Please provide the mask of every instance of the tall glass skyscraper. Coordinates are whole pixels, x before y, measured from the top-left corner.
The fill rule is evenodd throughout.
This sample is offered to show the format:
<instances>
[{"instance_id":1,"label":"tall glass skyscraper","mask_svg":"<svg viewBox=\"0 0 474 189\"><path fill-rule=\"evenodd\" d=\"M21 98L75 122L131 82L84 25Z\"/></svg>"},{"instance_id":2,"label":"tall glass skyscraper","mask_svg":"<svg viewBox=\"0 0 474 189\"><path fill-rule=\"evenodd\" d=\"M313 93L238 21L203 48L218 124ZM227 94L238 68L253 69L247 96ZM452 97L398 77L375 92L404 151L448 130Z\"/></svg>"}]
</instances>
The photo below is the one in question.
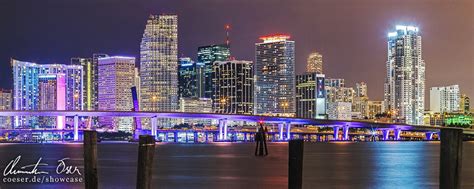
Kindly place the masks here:
<instances>
[{"instance_id":1,"label":"tall glass skyscraper","mask_svg":"<svg viewBox=\"0 0 474 189\"><path fill-rule=\"evenodd\" d=\"M230 60L228 61L218 61L214 62L213 71L214 72L213 83L214 88L213 107L215 113L232 114L245 114L249 115L253 114L254 103L253 97L254 91L253 65L252 61L234 60Z\"/></svg>"},{"instance_id":2,"label":"tall glass skyscraper","mask_svg":"<svg viewBox=\"0 0 474 189\"><path fill-rule=\"evenodd\" d=\"M409 124L423 124L424 101L425 93L425 63L422 57L422 39L418 27L412 26L406 26L398 25L396 27L396 31L388 33L387 54L386 71L387 74L385 83L384 96L385 105L390 114L399 121Z\"/></svg>"},{"instance_id":3,"label":"tall glass skyscraper","mask_svg":"<svg viewBox=\"0 0 474 189\"><path fill-rule=\"evenodd\" d=\"M95 110L97 109L96 105L97 97L97 77L96 79L97 73L97 67L96 69L97 64L94 64L92 58L87 58L73 57L75 58L71 58L71 65L79 65L83 67L83 94L84 110Z\"/></svg>"},{"instance_id":4,"label":"tall glass skyscraper","mask_svg":"<svg viewBox=\"0 0 474 189\"><path fill-rule=\"evenodd\" d=\"M255 114L289 116L294 116L296 111L295 106L295 42L288 40L291 37L287 35L271 35L259 38L264 41L263 42L255 44L256 48L255 74L256 78L255 101L256 105Z\"/></svg>"},{"instance_id":5,"label":"tall glass skyscraper","mask_svg":"<svg viewBox=\"0 0 474 189\"><path fill-rule=\"evenodd\" d=\"M296 93L297 111L296 113L297 117L317 119L323 119L327 118L326 111L326 101L325 78L325 74L309 73L298 75L296 77Z\"/></svg>"},{"instance_id":6,"label":"tall glass skyscraper","mask_svg":"<svg viewBox=\"0 0 474 189\"><path fill-rule=\"evenodd\" d=\"M197 70L200 69L195 62L191 60L192 59L188 57L184 57L179 59L178 72L178 77L179 89L178 93L180 98L183 97L187 98L188 97L199 97L198 93L198 84L197 86L198 79L197 79L199 75L198 74Z\"/></svg>"},{"instance_id":7,"label":"tall glass skyscraper","mask_svg":"<svg viewBox=\"0 0 474 189\"><path fill-rule=\"evenodd\" d=\"M198 63L203 64L203 68L201 77L200 81L204 82L200 85L205 89L201 91L200 97L207 98L212 98L213 92L214 87L212 82L213 74L213 63L216 61L227 61L230 57L230 51L229 46L225 44L217 45L203 46L198 48Z\"/></svg>"},{"instance_id":8,"label":"tall glass skyscraper","mask_svg":"<svg viewBox=\"0 0 474 189\"><path fill-rule=\"evenodd\" d=\"M178 47L178 19L177 15L150 15L146 25L140 47L140 65L141 87L141 111L176 111L178 108L178 59L177 55Z\"/></svg>"}]
</instances>

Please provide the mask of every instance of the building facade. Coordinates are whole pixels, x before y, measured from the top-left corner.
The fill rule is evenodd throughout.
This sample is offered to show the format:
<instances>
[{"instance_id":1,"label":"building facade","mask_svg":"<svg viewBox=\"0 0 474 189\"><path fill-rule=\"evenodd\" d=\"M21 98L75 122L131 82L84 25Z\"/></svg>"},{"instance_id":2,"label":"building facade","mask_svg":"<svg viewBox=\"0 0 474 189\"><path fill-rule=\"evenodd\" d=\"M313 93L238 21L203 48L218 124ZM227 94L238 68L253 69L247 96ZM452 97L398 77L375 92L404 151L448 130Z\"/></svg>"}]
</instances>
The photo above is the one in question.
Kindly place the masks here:
<instances>
[{"instance_id":1,"label":"building facade","mask_svg":"<svg viewBox=\"0 0 474 189\"><path fill-rule=\"evenodd\" d=\"M325 75L321 74L318 74L315 72L295 76L296 78L296 116L302 118L323 119L327 119L326 108L326 100L325 79Z\"/></svg>"},{"instance_id":2,"label":"building facade","mask_svg":"<svg viewBox=\"0 0 474 189\"><path fill-rule=\"evenodd\" d=\"M460 111L465 114L471 113L470 112L470 99L466 94L462 94L461 96L460 103Z\"/></svg>"},{"instance_id":3,"label":"building facade","mask_svg":"<svg viewBox=\"0 0 474 189\"><path fill-rule=\"evenodd\" d=\"M351 103L347 102L330 102L328 105L327 113L328 115L328 119L337 120L351 120L352 116L352 114Z\"/></svg>"},{"instance_id":4,"label":"building facade","mask_svg":"<svg viewBox=\"0 0 474 189\"><path fill-rule=\"evenodd\" d=\"M264 41L255 44L256 48L255 75L255 113L259 115L268 115L273 116L277 115L284 116L295 116L296 110L295 66L295 42L289 40L290 36L286 35L272 35L259 38Z\"/></svg>"},{"instance_id":5,"label":"building facade","mask_svg":"<svg viewBox=\"0 0 474 189\"><path fill-rule=\"evenodd\" d=\"M317 52L314 52L310 54L307 59L307 72L312 73L322 74L323 72L323 61L322 56L321 54Z\"/></svg>"},{"instance_id":6,"label":"building facade","mask_svg":"<svg viewBox=\"0 0 474 189\"><path fill-rule=\"evenodd\" d=\"M141 88L141 111L176 111L178 108L178 59L177 55L178 47L178 19L177 15L150 15L146 25L140 47L140 66Z\"/></svg>"},{"instance_id":7,"label":"building facade","mask_svg":"<svg viewBox=\"0 0 474 189\"><path fill-rule=\"evenodd\" d=\"M179 101L179 105L180 107L179 111L182 112L186 112L205 113L211 113L213 112L212 105L212 100L209 98L186 97L181 97ZM193 124L194 123L206 125L210 125L211 124L211 120L207 119L181 119L181 123Z\"/></svg>"},{"instance_id":8,"label":"building facade","mask_svg":"<svg viewBox=\"0 0 474 189\"><path fill-rule=\"evenodd\" d=\"M0 110L12 110L12 90L2 89L0 89ZM12 117L7 117L4 116L0 117L0 128L5 129L11 129L12 127Z\"/></svg>"},{"instance_id":9,"label":"building facade","mask_svg":"<svg viewBox=\"0 0 474 189\"><path fill-rule=\"evenodd\" d=\"M14 110L39 110L40 105L39 94L39 75L52 75L63 74L65 75L66 89L66 110L83 110L83 71L82 66L74 65L52 64L39 64L11 59L11 63L13 70L13 106ZM26 117L24 116L15 116L14 121L14 127L31 127L35 128L40 126L38 120L37 116Z\"/></svg>"},{"instance_id":10,"label":"building facade","mask_svg":"<svg viewBox=\"0 0 474 189\"><path fill-rule=\"evenodd\" d=\"M112 57L98 58L98 73L99 77L98 88L98 97L99 110L116 111L131 111L133 107L131 88L135 85L135 57L111 56ZM133 118L129 117L99 117L99 124L104 128L128 132L132 132L133 128Z\"/></svg>"},{"instance_id":11,"label":"building facade","mask_svg":"<svg viewBox=\"0 0 474 189\"><path fill-rule=\"evenodd\" d=\"M458 112L460 109L460 99L461 97L459 87L458 85L452 85L450 86L436 87L432 87L430 90L430 110L434 112L446 113Z\"/></svg>"},{"instance_id":12,"label":"building facade","mask_svg":"<svg viewBox=\"0 0 474 189\"><path fill-rule=\"evenodd\" d=\"M62 72L57 74L39 75L39 110L66 110L66 76ZM62 129L65 128L66 121L64 116L59 116L55 118L51 117L39 117L39 122L42 127Z\"/></svg>"},{"instance_id":13,"label":"building facade","mask_svg":"<svg viewBox=\"0 0 474 189\"><path fill-rule=\"evenodd\" d=\"M364 82L359 82L361 83L356 83L355 94L356 97L368 97L367 86L368 85Z\"/></svg>"},{"instance_id":14,"label":"building facade","mask_svg":"<svg viewBox=\"0 0 474 189\"><path fill-rule=\"evenodd\" d=\"M197 85L199 75L198 74L198 69L200 69L195 62L191 60L192 59L188 57L184 57L179 59L178 72L178 77L179 89L178 93L180 98L183 97L199 97L198 90L198 83Z\"/></svg>"},{"instance_id":15,"label":"building facade","mask_svg":"<svg viewBox=\"0 0 474 189\"><path fill-rule=\"evenodd\" d=\"M367 110L367 115L368 119L375 119L377 114L381 114L384 113L384 101L368 101L367 106L368 112Z\"/></svg>"},{"instance_id":16,"label":"building facade","mask_svg":"<svg viewBox=\"0 0 474 189\"><path fill-rule=\"evenodd\" d=\"M392 114L394 118L408 124L422 124L423 122L424 103L425 93L425 63L422 57L422 39L418 27L410 26L404 26L398 25L395 32L388 33L386 72L386 77L384 93L384 99L386 107Z\"/></svg>"},{"instance_id":17,"label":"building facade","mask_svg":"<svg viewBox=\"0 0 474 189\"><path fill-rule=\"evenodd\" d=\"M202 88L204 89L199 91L201 92L200 97L207 98L211 98L214 93L214 88L212 80L213 78L213 66L215 61L224 61L229 60L230 56L230 50L229 46L225 44L220 45L214 45L204 46L198 47L198 54L197 52L198 63L203 64L202 69L202 74L198 75L203 83L199 84L204 87Z\"/></svg>"},{"instance_id":18,"label":"building facade","mask_svg":"<svg viewBox=\"0 0 474 189\"><path fill-rule=\"evenodd\" d=\"M213 65L213 71L214 75L213 80L214 92L212 100L213 100L213 108L215 113L230 114L244 114L249 115L253 114L254 102L254 89L253 66L252 61L234 60L227 61L216 61Z\"/></svg>"}]
</instances>

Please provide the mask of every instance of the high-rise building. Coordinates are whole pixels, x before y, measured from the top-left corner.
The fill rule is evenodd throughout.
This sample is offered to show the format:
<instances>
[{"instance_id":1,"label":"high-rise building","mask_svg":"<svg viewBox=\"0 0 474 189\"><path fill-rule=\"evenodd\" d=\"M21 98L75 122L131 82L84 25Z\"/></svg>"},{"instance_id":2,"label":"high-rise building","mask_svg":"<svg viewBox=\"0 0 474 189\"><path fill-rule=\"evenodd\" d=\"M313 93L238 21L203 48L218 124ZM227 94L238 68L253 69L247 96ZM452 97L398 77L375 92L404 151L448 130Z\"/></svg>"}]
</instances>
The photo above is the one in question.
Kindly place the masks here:
<instances>
[{"instance_id":1,"label":"high-rise building","mask_svg":"<svg viewBox=\"0 0 474 189\"><path fill-rule=\"evenodd\" d=\"M140 57L141 97L141 111L178 111L178 55L178 16L162 14L163 15L150 15L146 25L140 47ZM149 122L144 120L144 125L145 127L149 126Z\"/></svg>"},{"instance_id":2,"label":"high-rise building","mask_svg":"<svg viewBox=\"0 0 474 189\"><path fill-rule=\"evenodd\" d=\"M322 74L323 72L323 63L322 56L321 54L317 52L314 52L310 54L307 60L307 72L311 73L315 73Z\"/></svg>"},{"instance_id":3,"label":"high-rise building","mask_svg":"<svg viewBox=\"0 0 474 189\"><path fill-rule=\"evenodd\" d=\"M329 78L325 79L325 86L328 87L345 87L345 81L344 79L332 78Z\"/></svg>"},{"instance_id":4,"label":"high-rise building","mask_svg":"<svg viewBox=\"0 0 474 189\"><path fill-rule=\"evenodd\" d=\"M424 103L425 93L425 63L422 57L422 39L418 27L410 26L404 26L398 25L395 32L388 33L386 72L387 75L385 83L384 96L385 106L394 118L408 124L423 124Z\"/></svg>"},{"instance_id":5,"label":"high-rise building","mask_svg":"<svg viewBox=\"0 0 474 189\"><path fill-rule=\"evenodd\" d=\"M232 114L245 114L249 115L253 114L254 102L254 89L253 66L252 61L236 60L230 60L228 61L218 61L214 62L213 69L214 76L213 81L214 90L213 101L213 108L215 113Z\"/></svg>"},{"instance_id":6,"label":"high-rise building","mask_svg":"<svg viewBox=\"0 0 474 189\"><path fill-rule=\"evenodd\" d=\"M131 88L135 85L135 57L113 56L102 58L98 58L98 74L99 78L98 83L98 94L99 110L118 111L131 111L133 107ZM119 131L132 132L133 126L133 119L130 117L100 117L99 122L102 127L113 128L114 130L118 129Z\"/></svg>"},{"instance_id":7,"label":"high-rise building","mask_svg":"<svg viewBox=\"0 0 474 189\"><path fill-rule=\"evenodd\" d=\"M356 97L358 96L354 97L352 104L352 112L357 112L356 115L359 115L355 117L358 119L364 119L367 117L368 119L368 101L369 101L368 97L365 96L361 97Z\"/></svg>"},{"instance_id":8,"label":"high-rise building","mask_svg":"<svg viewBox=\"0 0 474 189\"><path fill-rule=\"evenodd\" d=\"M465 114L470 113L470 99L466 94L462 94L461 96L460 103L460 112L464 113Z\"/></svg>"},{"instance_id":9,"label":"high-rise building","mask_svg":"<svg viewBox=\"0 0 474 189\"><path fill-rule=\"evenodd\" d=\"M430 109L432 112L449 113L456 112L460 110L460 98L461 98L460 94L459 85L450 85L452 86L436 87L432 87L430 90Z\"/></svg>"},{"instance_id":10,"label":"high-rise building","mask_svg":"<svg viewBox=\"0 0 474 189\"><path fill-rule=\"evenodd\" d=\"M97 98L97 82L96 78L97 74L97 69L96 66L98 65L93 63L93 58L87 58L73 57L75 58L71 58L71 64L74 65L78 65L82 66L83 70L83 94L84 110L96 110L97 108L97 102L96 104Z\"/></svg>"},{"instance_id":11,"label":"high-rise building","mask_svg":"<svg viewBox=\"0 0 474 189\"><path fill-rule=\"evenodd\" d=\"M199 97L198 90L198 69L200 69L195 62L191 60L192 59L188 57L184 57L179 59L178 70L178 79L179 89L178 93L180 98L183 97Z\"/></svg>"},{"instance_id":12,"label":"high-rise building","mask_svg":"<svg viewBox=\"0 0 474 189\"><path fill-rule=\"evenodd\" d=\"M198 57L198 63L203 64L202 68L203 68L201 78L200 80L204 83L200 84L205 88L200 95L200 97L208 98L212 98L214 88L212 80L213 76L213 65L215 61L227 61L230 57L230 51L229 46L225 44L215 45L203 46L198 48L197 59Z\"/></svg>"},{"instance_id":13,"label":"high-rise building","mask_svg":"<svg viewBox=\"0 0 474 189\"><path fill-rule=\"evenodd\" d=\"M0 110L12 110L12 90L0 89ZM12 127L12 121L11 117L0 116L0 128L5 129L11 129Z\"/></svg>"},{"instance_id":14,"label":"high-rise building","mask_svg":"<svg viewBox=\"0 0 474 189\"><path fill-rule=\"evenodd\" d=\"M83 110L83 76L82 72L83 72L82 66L74 65L52 64L39 64L11 59L11 63L13 70L13 80L14 84L13 95L13 104L14 110L39 110L39 75L50 75L63 74L65 75L66 89L66 110ZM32 116L28 117L24 116L15 116L14 125L15 128L20 127L39 127L38 122L38 116Z\"/></svg>"},{"instance_id":15,"label":"high-rise building","mask_svg":"<svg viewBox=\"0 0 474 189\"><path fill-rule=\"evenodd\" d=\"M327 118L326 109L326 100L325 79L325 75L321 74L318 74L315 72L295 76L296 78L296 111L297 109L296 115L297 117L306 118L319 119L323 119Z\"/></svg>"},{"instance_id":16,"label":"high-rise building","mask_svg":"<svg viewBox=\"0 0 474 189\"><path fill-rule=\"evenodd\" d=\"M51 74L39 75L39 110L66 110L66 77L64 73L58 73L56 74ZM64 116L59 116L55 118L49 117L39 117L40 126L41 125L44 127L61 129L65 128L66 121Z\"/></svg>"},{"instance_id":17,"label":"high-rise building","mask_svg":"<svg viewBox=\"0 0 474 189\"><path fill-rule=\"evenodd\" d=\"M264 41L255 44L256 48L255 75L255 113L261 115L269 115L294 116L296 112L296 107L295 97L296 93L295 80L295 42L289 40L290 36L288 35L271 35L260 37L260 39Z\"/></svg>"},{"instance_id":18,"label":"high-rise building","mask_svg":"<svg viewBox=\"0 0 474 189\"><path fill-rule=\"evenodd\" d=\"M136 87L137 93L138 102L140 103L141 99L140 101L140 75L139 68L135 67L134 70L134 86Z\"/></svg>"},{"instance_id":19,"label":"high-rise building","mask_svg":"<svg viewBox=\"0 0 474 189\"><path fill-rule=\"evenodd\" d=\"M359 82L361 83L356 83L355 96L358 97L368 97L367 90L367 84L364 82Z\"/></svg>"},{"instance_id":20,"label":"high-rise building","mask_svg":"<svg viewBox=\"0 0 474 189\"><path fill-rule=\"evenodd\" d=\"M325 86L326 94L326 99L327 103L334 102L348 102L352 103L354 100L354 89L351 87L335 87Z\"/></svg>"},{"instance_id":21,"label":"high-rise building","mask_svg":"<svg viewBox=\"0 0 474 189\"><path fill-rule=\"evenodd\" d=\"M351 112L352 112L351 107L351 103L347 102L331 102L329 103L328 104L328 110L327 108L328 119L339 120L351 120L352 117Z\"/></svg>"}]
</instances>

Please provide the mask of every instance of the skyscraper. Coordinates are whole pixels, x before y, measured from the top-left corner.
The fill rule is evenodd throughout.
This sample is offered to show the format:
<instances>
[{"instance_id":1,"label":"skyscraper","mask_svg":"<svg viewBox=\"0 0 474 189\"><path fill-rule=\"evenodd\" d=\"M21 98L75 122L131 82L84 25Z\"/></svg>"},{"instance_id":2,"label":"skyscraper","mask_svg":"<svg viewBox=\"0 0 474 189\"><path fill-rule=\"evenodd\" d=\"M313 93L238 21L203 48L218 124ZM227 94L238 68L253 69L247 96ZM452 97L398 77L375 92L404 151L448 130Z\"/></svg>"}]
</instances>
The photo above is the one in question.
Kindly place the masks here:
<instances>
[{"instance_id":1,"label":"skyscraper","mask_svg":"<svg viewBox=\"0 0 474 189\"><path fill-rule=\"evenodd\" d=\"M178 59L177 55L178 47L178 19L177 15L150 15L146 25L140 47L140 62L141 92L141 111L176 111L178 108ZM146 126L149 123L145 122Z\"/></svg>"},{"instance_id":2,"label":"skyscraper","mask_svg":"<svg viewBox=\"0 0 474 189\"><path fill-rule=\"evenodd\" d=\"M135 78L135 57L111 56L112 57L98 58L98 74L99 78L98 83L98 92L99 110L120 111L130 111L133 107L131 88L134 84ZM100 117L99 122L101 126L110 127L121 131L132 132L133 126L133 119L130 117L120 117L116 118L108 117Z\"/></svg>"},{"instance_id":3,"label":"skyscraper","mask_svg":"<svg viewBox=\"0 0 474 189\"><path fill-rule=\"evenodd\" d=\"M253 114L254 102L254 89L253 66L252 61L234 60L227 61L218 61L214 62L213 69L214 76L213 78L214 94L212 99L214 112L228 114L245 114L249 115Z\"/></svg>"},{"instance_id":4,"label":"skyscraper","mask_svg":"<svg viewBox=\"0 0 474 189\"><path fill-rule=\"evenodd\" d=\"M75 58L71 58L71 64L74 65L78 65L82 66L83 70L83 94L84 110L95 110L97 109L96 104L97 106L96 100L97 102L97 82L96 78L97 74L97 67L96 69L97 64L94 64L93 59L94 58L87 58L73 57Z\"/></svg>"},{"instance_id":5,"label":"skyscraper","mask_svg":"<svg viewBox=\"0 0 474 189\"><path fill-rule=\"evenodd\" d=\"M12 90L0 89L0 110L12 110ZM11 117L7 117L3 116L1 117L0 118L0 128L7 129L11 129L12 127L12 121Z\"/></svg>"},{"instance_id":6,"label":"skyscraper","mask_svg":"<svg viewBox=\"0 0 474 189\"><path fill-rule=\"evenodd\" d=\"M200 95L200 97L207 98L212 98L213 92L214 87L212 82L213 74L213 63L216 61L227 61L230 57L230 51L229 46L225 44L219 45L212 45L199 47L197 56L198 58L198 63L203 65L202 75L199 75L203 78L199 79L204 83L200 84L205 88Z\"/></svg>"},{"instance_id":7,"label":"skyscraper","mask_svg":"<svg viewBox=\"0 0 474 189\"><path fill-rule=\"evenodd\" d=\"M190 60L192 59L188 57L184 57L179 59L178 70L178 77L179 89L178 93L180 98L183 97L199 97L198 90L198 84L197 86L198 79L197 77L199 76L197 70L199 69L194 61Z\"/></svg>"},{"instance_id":8,"label":"skyscraper","mask_svg":"<svg viewBox=\"0 0 474 189\"><path fill-rule=\"evenodd\" d=\"M296 76L296 111L297 109L296 115L297 117L317 119L324 119L327 117L326 112L326 101L325 80L325 75L320 74L314 73L308 73Z\"/></svg>"},{"instance_id":9,"label":"skyscraper","mask_svg":"<svg viewBox=\"0 0 474 189\"><path fill-rule=\"evenodd\" d=\"M65 75L66 89L66 110L82 110L83 106L83 80L82 73L83 71L82 66L74 65L52 64L39 64L11 59L11 63L13 70L13 93L14 99L13 104L14 110L39 110L39 75L52 75L63 74ZM16 116L14 122L14 127L38 127L38 117L34 116L29 117L21 116Z\"/></svg>"},{"instance_id":10,"label":"skyscraper","mask_svg":"<svg viewBox=\"0 0 474 189\"><path fill-rule=\"evenodd\" d=\"M322 74L323 72L323 63L322 56L321 54L317 52L313 52L308 56L307 63L307 72L311 73L315 73Z\"/></svg>"},{"instance_id":11,"label":"skyscraper","mask_svg":"<svg viewBox=\"0 0 474 189\"><path fill-rule=\"evenodd\" d=\"M461 98L460 94L459 85L450 85L452 86L436 87L432 87L430 90L430 110L434 112L445 113L451 113L456 112L460 110L460 98Z\"/></svg>"},{"instance_id":12,"label":"skyscraper","mask_svg":"<svg viewBox=\"0 0 474 189\"><path fill-rule=\"evenodd\" d=\"M388 33L386 72L387 73L384 92L384 98L386 107L393 117L398 119L408 124L423 124L424 101L425 89L425 63L422 57L422 39L418 27L410 26L404 26L398 25L395 32Z\"/></svg>"},{"instance_id":13,"label":"skyscraper","mask_svg":"<svg viewBox=\"0 0 474 189\"><path fill-rule=\"evenodd\" d=\"M256 78L255 83L255 108L256 114L265 115L294 116L296 111L295 104L295 50L295 42L289 40L290 36L288 35L270 35L261 37L260 38L263 42L255 44L256 48L255 75Z\"/></svg>"}]
</instances>

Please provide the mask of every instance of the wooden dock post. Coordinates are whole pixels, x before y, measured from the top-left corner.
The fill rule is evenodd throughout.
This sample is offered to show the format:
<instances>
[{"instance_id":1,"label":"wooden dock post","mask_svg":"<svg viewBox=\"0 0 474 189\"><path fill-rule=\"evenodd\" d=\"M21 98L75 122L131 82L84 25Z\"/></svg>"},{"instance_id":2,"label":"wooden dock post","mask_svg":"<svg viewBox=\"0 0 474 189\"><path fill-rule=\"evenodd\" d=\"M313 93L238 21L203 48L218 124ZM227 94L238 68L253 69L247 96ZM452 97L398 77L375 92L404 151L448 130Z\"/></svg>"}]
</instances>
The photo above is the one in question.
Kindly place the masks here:
<instances>
[{"instance_id":1,"label":"wooden dock post","mask_svg":"<svg viewBox=\"0 0 474 189\"><path fill-rule=\"evenodd\" d=\"M439 189L457 189L461 188L461 177L462 155L463 130L456 128L442 128L441 131L440 159Z\"/></svg>"},{"instance_id":2,"label":"wooden dock post","mask_svg":"<svg viewBox=\"0 0 474 189\"><path fill-rule=\"evenodd\" d=\"M97 132L95 131L84 131L83 149L84 155L84 161L85 183L85 188L88 189L97 189L98 187L97 163Z\"/></svg>"},{"instance_id":3,"label":"wooden dock post","mask_svg":"<svg viewBox=\"0 0 474 189\"><path fill-rule=\"evenodd\" d=\"M289 143L289 154L288 175L288 188L291 189L302 189L303 163L304 141L300 139L296 140L290 140Z\"/></svg>"},{"instance_id":4,"label":"wooden dock post","mask_svg":"<svg viewBox=\"0 0 474 189\"><path fill-rule=\"evenodd\" d=\"M142 135L140 136L139 137L138 162L137 171L137 183L136 188L139 189L151 189L152 173L153 165L153 161L155 145L155 141L154 136L148 135Z\"/></svg>"}]
</instances>

